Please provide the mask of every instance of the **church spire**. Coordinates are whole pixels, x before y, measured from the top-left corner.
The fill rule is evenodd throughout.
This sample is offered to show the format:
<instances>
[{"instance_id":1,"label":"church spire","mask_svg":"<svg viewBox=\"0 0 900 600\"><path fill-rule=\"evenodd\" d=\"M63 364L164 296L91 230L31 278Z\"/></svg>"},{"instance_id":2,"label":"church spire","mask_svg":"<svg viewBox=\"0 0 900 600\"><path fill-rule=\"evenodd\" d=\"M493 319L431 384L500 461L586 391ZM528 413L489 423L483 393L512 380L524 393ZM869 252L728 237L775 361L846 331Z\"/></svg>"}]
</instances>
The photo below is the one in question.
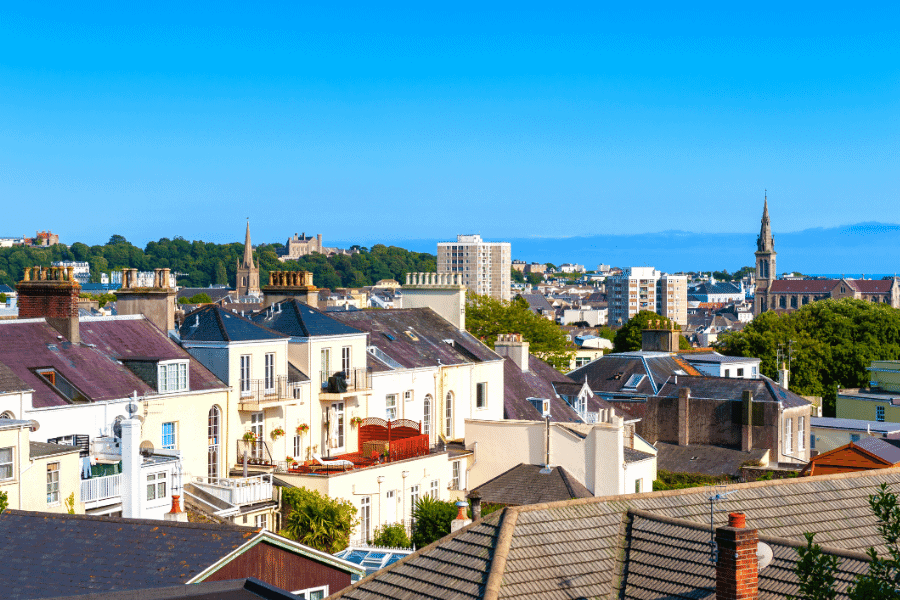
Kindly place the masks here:
<instances>
[{"instance_id":1,"label":"church spire","mask_svg":"<svg viewBox=\"0 0 900 600\"><path fill-rule=\"evenodd\" d=\"M764 200L764 209L761 221L761 227L760 234L757 241L758 251L761 252L774 252L774 238L771 232L770 221L767 204L767 193Z\"/></svg>"},{"instance_id":2,"label":"church spire","mask_svg":"<svg viewBox=\"0 0 900 600\"><path fill-rule=\"evenodd\" d=\"M249 224L249 217L247 223L245 241L245 245L243 261L243 268L247 268L254 269L250 231Z\"/></svg>"}]
</instances>

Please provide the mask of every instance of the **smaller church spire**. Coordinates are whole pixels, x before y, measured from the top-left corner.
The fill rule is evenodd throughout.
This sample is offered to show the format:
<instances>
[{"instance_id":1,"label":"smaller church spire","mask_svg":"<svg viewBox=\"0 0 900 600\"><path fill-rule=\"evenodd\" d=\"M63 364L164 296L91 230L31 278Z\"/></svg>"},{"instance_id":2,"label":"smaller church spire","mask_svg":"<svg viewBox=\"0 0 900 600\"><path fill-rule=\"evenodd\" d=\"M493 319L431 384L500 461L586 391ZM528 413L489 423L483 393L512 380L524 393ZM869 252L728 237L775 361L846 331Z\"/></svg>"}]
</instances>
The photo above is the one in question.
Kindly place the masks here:
<instances>
[{"instance_id":1,"label":"smaller church spire","mask_svg":"<svg viewBox=\"0 0 900 600\"><path fill-rule=\"evenodd\" d=\"M774 252L774 237L772 236L767 203L767 190L764 197L764 209L761 221L761 228L757 243L759 252Z\"/></svg>"},{"instance_id":2,"label":"smaller church spire","mask_svg":"<svg viewBox=\"0 0 900 600\"><path fill-rule=\"evenodd\" d=\"M247 222L245 240L245 245L243 263L243 268L254 268L254 264L252 250L249 222L249 218L248 217Z\"/></svg>"}]
</instances>

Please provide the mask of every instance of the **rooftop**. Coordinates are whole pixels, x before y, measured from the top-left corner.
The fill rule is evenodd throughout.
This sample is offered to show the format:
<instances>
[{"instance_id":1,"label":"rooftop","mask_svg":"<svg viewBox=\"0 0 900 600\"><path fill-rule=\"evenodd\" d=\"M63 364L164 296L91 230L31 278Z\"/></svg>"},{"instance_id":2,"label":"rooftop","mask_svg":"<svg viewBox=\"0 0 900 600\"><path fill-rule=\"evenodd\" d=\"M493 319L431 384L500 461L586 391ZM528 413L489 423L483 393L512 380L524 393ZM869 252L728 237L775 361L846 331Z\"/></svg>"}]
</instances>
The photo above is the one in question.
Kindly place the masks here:
<instances>
[{"instance_id":1,"label":"rooftop","mask_svg":"<svg viewBox=\"0 0 900 600\"><path fill-rule=\"evenodd\" d=\"M332 317L295 299L290 299L275 304L252 316L253 322L280 333L295 337L306 338L318 336L327 336L357 334L362 333L358 329L348 326Z\"/></svg>"},{"instance_id":2,"label":"rooftop","mask_svg":"<svg viewBox=\"0 0 900 600\"><path fill-rule=\"evenodd\" d=\"M218 305L205 305L184 316L184 322L179 331L181 339L186 342L222 342L253 341L287 339L287 335L274 331L223 308Z\"/></svg>"},{"instance_id":3,"label":"rooftop","mask_svg":"<svg viewBox=\"0 0 900 600\"><path fill-rule=\"evenodd\" d=\"M896 423L872 421L853 419L822 417L811 417L810 422L811 427L829 429L836 429L858 431L863 431L886 434L900 432L900 423Z\"/></svg>"},{"instance_id":4,"label":"rooftop","mask_svg":"<svg viewBox=\"0 0 900 600\"><path fill-rule=\"evenodd\" d=\"M562 467L552 465L550 474L542 474L543 466L521 463L475 488L485 503L508 505L518 505L537 504L577 498L588 498L593 496L587 488Z\"/></svg>"}]
</instances>

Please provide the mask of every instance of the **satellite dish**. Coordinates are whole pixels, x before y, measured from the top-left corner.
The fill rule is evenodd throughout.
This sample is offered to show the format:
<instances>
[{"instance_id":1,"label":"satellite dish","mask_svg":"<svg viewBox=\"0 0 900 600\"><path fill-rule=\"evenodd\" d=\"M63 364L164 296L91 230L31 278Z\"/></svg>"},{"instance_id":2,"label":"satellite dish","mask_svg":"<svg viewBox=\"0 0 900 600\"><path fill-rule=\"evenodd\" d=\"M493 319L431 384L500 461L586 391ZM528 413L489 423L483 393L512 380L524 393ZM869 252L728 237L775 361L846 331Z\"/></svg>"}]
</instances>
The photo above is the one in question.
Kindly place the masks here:
<instances>
[{"instance_id":1,"label":"satellite dish","mask_svg":"<svg viewBox=\"0 0 900 600\"><path fill-rule=\"evenodd\" d=\"M149 457L153 454L154 448L153 444L149 440L145 440L140 443L139 449L139 453L144 457Z\"/></svg>"},{"instance_id":2,"label":"satellite dish","mask_svg":"<svg viewBox=\"0 0 900 600\"><path fill-rule=\"evenodd\" d=\"M29 423L30 431L33 432L37 432L40 427L40 423L36 420L30 420Z\"/></svg>"},{"instance_id":3,"label":"satellite dish","mask_svg":"<svg viewBox=\"0 0 900 600\"><path fill-rule=\"evenodd\" d=\"M763 542L758 542L757 549L758 570L761 570L770 565L774 556L772 548L767 544Z\"/></svg>"},{"instance_id":4,"label":"satellite dish","mask_svg":"<svg viewBox=\"0 0 900 600\"><path fill-rule=\"evenodd\" d=\"M122 428L121 423L124 417L118 415L115 419L113 426L113 433L116 438L122 438Z\"/></svg>"},{"instance_id":5,"label":"satellite dish","mask_svg":"<svg viewBox=\"0 0 900 600\"><path fill-rule=\"evenodd\" d=\"M126 406L126 411L128 412L129 416L134 416L137 412L139 408L137 404L133 402L129 402Z\"/></svg>"}]
</instances>

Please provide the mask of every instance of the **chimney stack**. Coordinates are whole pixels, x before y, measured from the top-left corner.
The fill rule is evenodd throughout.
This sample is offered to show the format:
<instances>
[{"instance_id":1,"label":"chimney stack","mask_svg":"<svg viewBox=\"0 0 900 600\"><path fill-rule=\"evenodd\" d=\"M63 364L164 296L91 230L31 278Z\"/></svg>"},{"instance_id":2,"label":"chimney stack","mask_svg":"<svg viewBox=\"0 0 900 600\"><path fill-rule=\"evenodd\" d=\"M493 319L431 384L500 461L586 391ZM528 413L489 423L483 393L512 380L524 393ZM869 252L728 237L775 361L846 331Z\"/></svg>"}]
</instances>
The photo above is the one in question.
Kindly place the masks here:
<instances>
[{"instance_id":1,"label":"chimney stack","mask_svg":"<svg viewBox=\"0 0 900 600\"><path fill-rule=\"evenodd\" d=\"M745 390L742 394L742 451L747 452L753 448L753 437L752 433L753 421L753 396L751 390Z\"/></svg>"},{"instance_id":2,"label":"chimney stack","mask_svg":"<svg viewBox=\"0 0 900 600\"><path fill-rule=\"evenodd\" d=\"M458 509L458 515L451 523L451 532L454 532L472 523L472 520L467 518L466 510L468 506L467 502L463 500L456 502Z\"/></svg>"},{"instance_id":3,"label":"chimney stack","mask_svg":"<svg viewBox=\"0 0 900 600\"><path fill-rule=\"evenodd\" d=\"M494 350L499 356L511 358L523 372L529 372L529 351L530 343L523 341L521 334L499 334L495 345Z\"/></svg>"},{"instance_id":4,"label":"chimney stack","mask_svg":"<svg viewBox=\"0 0 900 600\"><path fill-rule=\"evenodd\" d=\"M71 343L80 343L78 304L81 287L74 278L74 268L56 267L32 267L25 270L24 279L17 284L19 314L19 318L42 318Z\"/></svg>"},{"instance_id":5,"label":"chimney stack","mask_svg":"<svg viewBox=\"0 0 900 600\"><path fill-rule=\"evenodd\" d=\"M728 526L717 528L715 538L717 549L716 580L716 600L756 600L758 596L758 561L757 556L758 530L746 528L746 519L744 513L730 513Z\"/></svg>"},{"instance_id":6,"label":"chimney stack","mask_svg":"<svg viewBox=\"0 0 900 600\"><path fill-rule=\"evenodd\" d=\"M689 446L690 411L689 406L691 390L687 387L679 389L678 404L678 446Z\"/></svg>"},{"instance_id":7,"label":"chimney stack","mask_svg":"<svg viewBox=\"0 0 900 600\"><path fill-rule=\"evenodd\" d=\"M141 465L139 442L141 431L141 422L137 419L128 418L121 421L122 483L122 516L126 518L141 518L140 501L140 463Z\"/></svg>"},{"instance_id":8,"label":"chimney stack","mask_svg":"<svg viewBox=\"0 0 900 600\"><path fill-rule=\"evenodd\" d=\"M790 371L786 367L784 362L782 362L778 371L778 378L777 382L780 387L787 390L789 385Z\"/></svg>"},{"instance_id":9,"label":"chimney stack","mask_svg":"<svg viewBox=\"0 0 900 600\"><path fill-rule=\"evenodd\" d=\"M473 521L478 521L481 517L481 495L476 490L472 490L467 496L471 503Z\"/></svg>"},{"instance_id":10,"label":"chimney stack","mask_svg":"<svg viewBox=\"0 0 900 600\"><path fill-rule=\"evenodd\" d=\"M172 494L172 506L170 511L164 515L164 520L176 522L188 522L187 514L180 508L180 495L176 494Z\"/></svg>"},{"instance_id":11,"label":"chimney stack","mask_svg":"<svg viewBox=\"0 0 900 600\"><path fill-rule=\"evenodd\" d=\"M139 287L138 282L138 269L123 269L122 285L120 289L115 292L117 299L117 310L120 315L133 315L142 314L164 332L175 330L175 302L176 290L169 285L170 275L170 269L154 269L153 287Z\"/></svg>"}]
</instances>

